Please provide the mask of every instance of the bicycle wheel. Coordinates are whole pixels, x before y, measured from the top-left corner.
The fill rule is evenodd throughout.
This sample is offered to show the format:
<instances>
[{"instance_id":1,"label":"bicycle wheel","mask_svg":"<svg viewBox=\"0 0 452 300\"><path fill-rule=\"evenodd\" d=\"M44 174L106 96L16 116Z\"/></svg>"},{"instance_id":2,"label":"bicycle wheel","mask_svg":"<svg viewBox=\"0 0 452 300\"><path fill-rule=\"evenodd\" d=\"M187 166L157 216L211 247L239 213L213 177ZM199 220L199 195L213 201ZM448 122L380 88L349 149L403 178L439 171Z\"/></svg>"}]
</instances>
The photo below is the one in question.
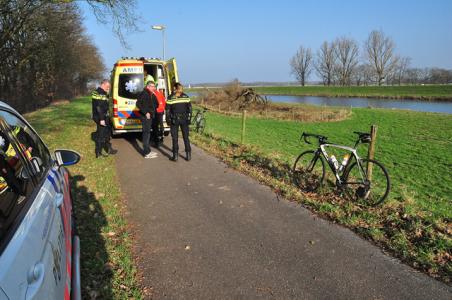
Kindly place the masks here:
<instances>
[{"instance_id":1,"label":"bicycle wheel","mask_svg":"<svg viewBox=\"0 0 452 300\"><path fill-rule=\"evenodd\" d=\"M199 119L196 124L196 132L199 133L203 133L205 128L205 118L203 117Z\"/></svg>"},{"instance_id":2,"label":"bicycle wheel","mask_svg":"<svg viewBox=\"0 0 452 300\"><path fill-rule=\"evenodd\" d=\"M344 181L343 186L346 192L351 198L359 203L369 206L376 206L382 203L388 196L390 189L390 178L384 166L379 162L372 159L360 159L360 165L356 161L345 170L343 177ZM372 170L370 177L368 171L369 166Z\"/></svg>"},{"instance_id":3,"label":"bicycle wheel","mask_svg":"<svg viewBox=\"0 0 452 300\"><path fill-rule=\"evenodd\" d=\"M325 175L325 164L323 159L318 152L312 150L308 150L300 154L296 160L293 167L293 172L294 180L297 186L304 191L311 192L315 191L321 186L322 186Z\"/></svg>"}]
</instances>

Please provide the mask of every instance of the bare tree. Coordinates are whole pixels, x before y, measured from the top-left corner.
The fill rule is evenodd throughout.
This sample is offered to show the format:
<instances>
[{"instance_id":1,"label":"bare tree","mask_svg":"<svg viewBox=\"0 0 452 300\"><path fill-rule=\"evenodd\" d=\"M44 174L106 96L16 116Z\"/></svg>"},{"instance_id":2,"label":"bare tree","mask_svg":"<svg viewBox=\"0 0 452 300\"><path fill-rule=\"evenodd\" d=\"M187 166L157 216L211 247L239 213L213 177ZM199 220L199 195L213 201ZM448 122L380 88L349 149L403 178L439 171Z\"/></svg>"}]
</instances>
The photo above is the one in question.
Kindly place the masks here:
<instances>
[{"instance_id":1,"label":"bare tree","mask_svg":"<svg viewBox=\"0 0 452 300\"><path fill-rule=\"evenodd\" d=\"M305 48L302 45L290 61L291 71L296 77L299 82L300 82L302 86L305 86L305 83L309 76L312 70L312 52L310 48Z\"/></svg>"},{"instance_id":2,"label":"bare tree","mask_svg":"<svg viewBox=\"0 0 452 300\"><path fill-rule=\"evenodd\" d=\"M98 22L105 24L111 23L113 31L119 39L121 43L124 47L128 47L124 34L130 32L138 31L139 29L137 25L139 19L134 10L136 6L136 0L87 0L87 2L90 6ZM58 0L61 2L74 2L77 0Z\"/></svg>"},{"instance_id":3,"label":"bare tree","mask_svg":"<svg viewBox=\"0 0 452 300\"><path fill-rule=\"evenodd\" d=\"M314 66L316 70L318 75L322 78L324 85L330 86L333 81L333 73L335 64L335 60L334 49L333 44L326 41L324 41L321 46L316 55L316 62Z\"/></svg>"},{"instance_id":4,"label":"bare tree","mask_svg":"<svg viewBox=\"0 0 452 300\"><path fill-rule=\"evenodd\" d=\"M394 52L395 50L395 44L391 38L386 36L381 30L379 31L374 30L370 33L368 38L364 44L365 50L365 54L370 65L373 67L378 85L382 84L386 76L393 71L397 64L397 57Z\"/></svg>"},{"instance_id":5,"label":"bare tree","mask_svg":"<svg viewBox=\"0 0 452 300\"><path fill-rule=\"evenodd\" d=\"M395 80L397 81L398 85L401 85L402 82L406 76L407 71L409 66L411 62L411 58L409 57L402 57L398 59L397 64L396 63L394 70L395 68L394 74L395 72Z\"/></svg>"},{"instance_id":6,"label":"bare tree","mask_svg":"<svg viewBox=\"0 0 452 300\"><path fill-rule=\"evenodd\" d=\"M339 82L343 86L351 84L351 77L358 63L359 49L358 45L355 40L350 38L342 37L335 40L333 49L336 60L335 70L335 74Z\"/></svg>"},{"instance_id":7,"label":"bare tree","mask_svg":"<svg viewBox=\"0 0 452 300\"><path fill-rule=\"evenodd\" d=\"M452 71L440 68L431 68L429 73L430 73L429 79L430 83L441 84L447 84L452 82Z\"/></svg>"},{"instance_id":8,"label":"bare tree","mask_svg":"<svg viewBox=\"0 0 452 300\"><path fill-rule=\"evenodd\" d=\"M372 68L367 64L361 64L357 66L355 70L352 74L352 79L354 83L358 86L363 85L369 85L372 81Z\"/></svg>"},{"instance_id":9,"label":"bare tree","mask_svg":"<svg viewBox=\"0 0 452 300\"><path fill-rule=\"evenodd\" d=\"M0 0L0 4L6 4L0 7L0 39L2 64L0 64L0 97L20 111L29 111L45 105L55 97L70 98L85 90L87 81L100 77L105 68L97 49L87 37L83 27L81 14L80 10L75 3L68 3L61 1L46 1L46 4L41 4L45 1L5 0ZM21 24L10 24L14 20Z\"/></svg>"}]
</instances>

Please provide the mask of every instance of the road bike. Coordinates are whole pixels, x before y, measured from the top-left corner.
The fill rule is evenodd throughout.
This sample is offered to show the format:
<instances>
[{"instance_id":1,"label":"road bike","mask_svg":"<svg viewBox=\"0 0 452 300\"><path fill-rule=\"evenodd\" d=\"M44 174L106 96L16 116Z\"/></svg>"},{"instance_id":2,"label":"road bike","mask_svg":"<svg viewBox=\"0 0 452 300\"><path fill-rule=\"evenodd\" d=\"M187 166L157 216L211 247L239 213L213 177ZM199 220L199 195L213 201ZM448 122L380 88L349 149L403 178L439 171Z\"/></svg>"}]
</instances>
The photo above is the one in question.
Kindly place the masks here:
<instances>
[{"instance_id":1,"label":"road bike","mask_svg":"<svg viewBox=\"0 0 452 300\"><path fill-rule=\"evenodd\" d=\"M305 143L310 144L312 143L307 139L312 137L318 139L319 147L315 150L308 150L301 153L297 158L293 167L293 177L295 182L300 189L309 192L314 192L323 186L326 173L326 164L330 167L335 179L335 186L353 200L360 204L368 206L375 206L381 204L387 197L390 191L390 179L387 171L381 163L373 159L361 158L357 152L358 145L362 143L370 143L371 137L369 133L355 132L358 136L354 147L328 143L326 136L302 132L301 138ZM338 162L335 156L328 154L327 148L336 148L346 152L342 162Z\"/></svg>"},{"instance_id":2,"label":"road bike","mask_svg":"<svg viewBox=\"0 0 452 300\"><path fill-rule=\"evenodd\" d=\"M195 110L195 115L192 119L191 121L191 125L193 125L193 129L198 133L203 133L205 128L206 122L205 116L205 112L209 110L206 108L203 108Z\"/></svg>"}]
</instances>

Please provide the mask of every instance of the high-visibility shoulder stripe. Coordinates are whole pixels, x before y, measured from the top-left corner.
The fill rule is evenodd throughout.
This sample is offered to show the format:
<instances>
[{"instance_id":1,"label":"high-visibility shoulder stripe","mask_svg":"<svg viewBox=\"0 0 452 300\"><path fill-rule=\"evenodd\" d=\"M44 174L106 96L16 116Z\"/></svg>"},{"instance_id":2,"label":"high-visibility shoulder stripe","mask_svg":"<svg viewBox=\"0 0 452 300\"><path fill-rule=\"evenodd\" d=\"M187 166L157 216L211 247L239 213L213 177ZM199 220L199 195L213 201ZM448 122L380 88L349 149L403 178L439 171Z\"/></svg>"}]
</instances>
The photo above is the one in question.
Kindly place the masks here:
<instances>
[{"instance_id":1,"label":"high-visibility shoulder stripe","mask_svg":"<svg viewBox=\"0 0 452 300\"><path fill-rule=\"evenodd\" d=\"M183 103L187 103L191 102L190 98L178 98L174 99L171 99L167 100L167 104L172 105L172 104Z\"/></svg>"},{"instance_id":2,"label":"high-visibility shoulder stripe","mask_svg":"<svg viewBox=\"0 0 452 300\"><path fill-rule=\"evenodd\" d=\"M92 92L91 96L93 100L108 100L108 97L105 95L100 94L96 91L95 91L93 92Z\"/></svg>"},{"instance_id":3,"label":"high-visibility shoulder stripe","mask_svg":"<svg viewBox=\"0 0 452 300\"><path fill-rule=\"evenodd\" d=\"M106 101L109 99L106 97L92 97L92 100L97 100Z\"/></svg>"}]
</instances>

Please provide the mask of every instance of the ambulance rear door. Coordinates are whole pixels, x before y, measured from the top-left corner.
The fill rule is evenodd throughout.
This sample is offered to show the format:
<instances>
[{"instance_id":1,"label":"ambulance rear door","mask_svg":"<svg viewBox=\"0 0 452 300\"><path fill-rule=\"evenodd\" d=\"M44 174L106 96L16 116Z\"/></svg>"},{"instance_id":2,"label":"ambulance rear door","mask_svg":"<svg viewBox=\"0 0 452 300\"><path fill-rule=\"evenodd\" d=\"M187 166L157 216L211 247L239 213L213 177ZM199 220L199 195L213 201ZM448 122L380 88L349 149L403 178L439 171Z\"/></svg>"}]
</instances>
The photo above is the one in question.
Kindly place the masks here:
<instances>
[{"instance_id":1,"label":"ambulance rear door","mask_svg":"<svg viewBox=\"0 0 452 300\"><path fill-rule=\"evenodd\" d=\"M177 66L175 57L170 59L171 60L166 61L166 66L165 64L167 75L168 91L170 95L174 84L174 83L179 82Z\"/></svg>"},{"instance_id":2,"label":"ambulance rear door","mask_svg":"<svg viewBox=\"0 0 452 300\"><path fill-rule=\"evenodd\" d=\"M141 130L141 124L139 112L136 106L137 97L143 89L143 62L136 62L134 63L120 63L117 65L112 94L113 96L113 119L114 131L119 132L134 130Z\"/></svg>"}]
</instances>

